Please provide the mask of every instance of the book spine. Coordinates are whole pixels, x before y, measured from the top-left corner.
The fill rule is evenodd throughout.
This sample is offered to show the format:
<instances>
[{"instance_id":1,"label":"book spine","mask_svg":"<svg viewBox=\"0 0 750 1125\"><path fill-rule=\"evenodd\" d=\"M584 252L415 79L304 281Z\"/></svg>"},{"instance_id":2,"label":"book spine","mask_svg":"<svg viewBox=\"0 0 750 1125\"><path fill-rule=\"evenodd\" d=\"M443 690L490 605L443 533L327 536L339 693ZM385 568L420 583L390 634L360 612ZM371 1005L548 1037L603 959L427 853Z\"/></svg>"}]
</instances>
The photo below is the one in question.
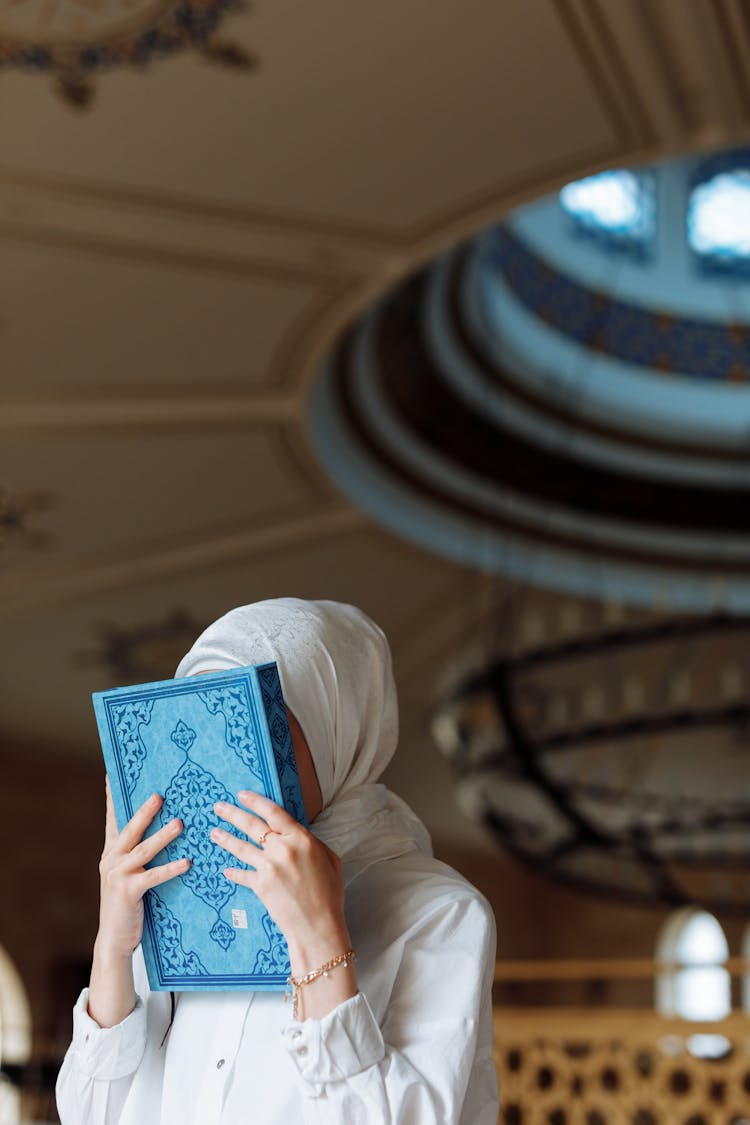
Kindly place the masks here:
<instances>
[{"instance_id":1,"label":"book spine","mask_svg":"<svg viewBox=\"0 0 750 1125\"><path fill-rule=\"evenodd\" d=\"M305 827L309 827L304 804L297 766L277 665L270 663L256 667L257 681L275 763L281 789L282 803L286 810Z\"/></svg>"},{"instance_id":2,"label":"book spine","mask_svg":"<svg viewBox=\"0 0 750 1125\"><path fill-rule=\"evenodd\" d=\"M92 697L106 771L109 779L117 825L120 832L136 810L130 806L123 784L120 759L116 751L110 727L110 720L106 700L113 697L115 693L95 693ZM151 990L166 989L167 987L161 979L158 959L154 948L155 938L151 906L151 892L147 889L144 899L144 921L141 941L141 945ZM149 831L154 831L153 825Z\"/></svg>"}]
</instances>

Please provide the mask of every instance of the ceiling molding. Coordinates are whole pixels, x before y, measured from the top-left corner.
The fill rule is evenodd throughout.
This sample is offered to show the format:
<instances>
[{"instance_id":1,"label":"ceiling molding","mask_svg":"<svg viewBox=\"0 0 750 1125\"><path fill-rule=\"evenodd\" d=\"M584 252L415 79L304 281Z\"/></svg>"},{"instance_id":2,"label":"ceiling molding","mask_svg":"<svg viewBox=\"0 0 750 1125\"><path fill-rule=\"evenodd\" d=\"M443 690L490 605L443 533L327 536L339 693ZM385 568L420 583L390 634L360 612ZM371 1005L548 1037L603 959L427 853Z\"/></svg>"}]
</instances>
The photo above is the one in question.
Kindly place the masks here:
<instances>
[{"instance_id":1,"label":"ceiling molding","mask_svg":"<svg viewBox=\"0 0 750 1125\"><path fill-rule=\"evenodd\" d=\"M0 239L25 244L39 245L46 250L54 248L105 257L111 260L123 260L162 269L182 269L242 278L258 277L284 281L325 282L344 276L329 258L315 267L303 262L285 262L282 254L263 258L252 250L244 257L240 249L235 254L206 251L187 245L156 244L129 237L125 234L121 237L100 232L66 229L42 222L5 221L0 216Z\"/></svg>"},{"instance_id":2,"label":"ceiling molding","mask_svg":"<svg viewBox=\"0 0 750 1125\"><path fill-rule=\"evenodd\" d=\"M586 173L632 159L635 154L617 143L577 152L572 158L538 166L521 177L514 176L456 202L412 229L393 234L327 224L320 220L264 210L232 208L185 197L133 191L82 181L62 180L0 168L0 238L132 261L157 268L178 268L231 275L313 283L327 287L321 298L325 309L333 294L342 293L345 317L356 314L369 301L430 258L506 215L507 211ZM342 319L335 314L336 332ZM349 298L355 290L354 306Z\"/></svg>"},{"instance_id":3,"label":"ceiling molding","mask_svg":"<svg viewBox=\"0 0 750 1125\"><path fill-rule=\"evenodd\" d=\"M83 183L57 182L40 176L18 175L7 170L0 172L0 235L5 238L129 258L156 265L327 282L381 273L388 279L392 253L400 264L399 244L393 239L373 238L369 232L356 233L316 222L260 211L220 208L185 198L145 193L128 193Z\"/></svg>"},{"instance_id":4,"label":"ceiling molding","mask_svg":"<svg viewBox=\"0 0 750 1125\"><path fill-rule=\"evenodd\" d=\"M56 572L9 574L0 579L0 622L32 616L49 608L152 582L161 582L254 557L269 551L276 551L352 533L368 526L369 519L354 506L340 504L326 509L308 508L305 513L274 523L265 520L246 529L171 546L161 546L131 554L113 553L96 561L83 561L81 565Z\"/></svg>"},{"instance_id":5,"label":"ceiling molding","mask_svg":"<svg viewBox=\"0 0 750 1125\"><path fill-rule=\"evenodd\" d=\"M174 268L322 284L330 289L345 289L363 282L366 296L383 291L436 254L501 218L512 208L554 190L583 175L647 155L617 142L576 152L574 156L549 164L542 163L522 176L512 176L479 193L470 194L411 229L375 235L366 228L340 228L317 219L253 209L225 208L188 197L133 191L83 181L61 180L0 168L0 238L133 261L158 268Z\"/></svg>"},{"instance_id":6,"label":"ceiling molding","mask_svg":"<svg viewBox=\"0 0 750 1125\"><path fill-rule=\"evenodd\" d=\"M642 113L648 115L651 133L666 138L670 144L682 145L686 143L697 125L689 100L685 98L680 77L680 57L675 41L662 21L658 7L648 0L638 0L634 3L610 8L611 28L631 66L637 67L637 82L631 81L629 85L630 95L638 98ZM689 18L683 20L686 25L690 23Z\"/></svg>"},{"instance_id":7,"label":"ceiling molding","mask_svg":"<svg viewBox=\"0 0 750 1125\"><path fill-rule=\"evenodd\" d=\"M723 123L728 130L745 129L750 125L750 72L748 68L747 51L750 46L750 14L747 8L724 0L700 0L691 6L692 15L706 63L706 77L712 89Z\"/></svg>"},{"instance_id":8,"label":"ceiling molding","mask_svg":"<svg viewBox=\"0 0 750 1125\"><path fill-rule=\"evenodd\" d=\"M103 428L201 428L264 425L270 423L302 423L304 416L304 402L290 394L197 394L190 391L168 396L137 396L80 397L68 396L64 399L45 398L0 400L0 432L55 431L99 431Z\"/></svg>"},{"instance_id":9,"label":"ceiling molding","mask_svg":"<svg viewBox=\"0 0 750 1125\"><path fill-rule=\"evenodd\" d=\"M746 0L724 0L716 7L715 18L720 25L722 37L732 61L732 74L738 88L739 96L744 108L745 118L750 121L750 6Z\"/></svg>"},{"instance_id":10,"label":"ceiling molding","mask_svg":"<svg viewBox=\"0 0 750 1125\"><path fill-rule=\"evenodd\" d=\"M600 103L606 112L618 143L622 149L648 147L652 146L659 135L645 99L620 47L615 26L611 23L612 5L608 5L606 13L599 0L552 0L560 20Z\"/></svg>"},{"instance_id":11,"label":"ceiling molding","mask_svg":"<svg viewBox=\"0 0 750 1125\"><path fill-rule=\"evenodd\" d=\"M297 480L304 483L307 488L320 502L339 504L347 499L325 471L313 452L307 433L307 427L278 427L273 438L287 465L293 470Z\"/></svg>"},{"instance_id":12,"label":"ceiling molding","mask_svg":"<svg viewBox=\"0 0 750 1125\"><path fill-rule=\"evenodd\" d=\"M387 250L395 239L390 231L366 224L348 223L286 210L282 212L259 206L234 204L205 197L150 188L120 185L110 182L51 173L32 172L0 165L0 185L18 188L21 192L32 191L36 197L46 196L55 200L66 198L73 203L129 209L181 217L192 223L199 222L246 227L258 227L264 230L304 237L312 235L349 241Z\"/></svg>"},{"instance_id":13,"label":"ceiling molding","mask_svg":"<svg viewBox=\"0 0 750 1125\"><path fill-rule=\"evenodd\" d=\"M320 337L323 350L327 349L347 316L347 310L353 299L365 286L364 282L353 285L349 280L334 286L318 290L298 316L287 328L277 343L264 377L264 386L299 395L305 398L303 379L307 366L307 358L315 340ZM360 305L357 298L356 309Z\"/></svg>"}]
</instances>

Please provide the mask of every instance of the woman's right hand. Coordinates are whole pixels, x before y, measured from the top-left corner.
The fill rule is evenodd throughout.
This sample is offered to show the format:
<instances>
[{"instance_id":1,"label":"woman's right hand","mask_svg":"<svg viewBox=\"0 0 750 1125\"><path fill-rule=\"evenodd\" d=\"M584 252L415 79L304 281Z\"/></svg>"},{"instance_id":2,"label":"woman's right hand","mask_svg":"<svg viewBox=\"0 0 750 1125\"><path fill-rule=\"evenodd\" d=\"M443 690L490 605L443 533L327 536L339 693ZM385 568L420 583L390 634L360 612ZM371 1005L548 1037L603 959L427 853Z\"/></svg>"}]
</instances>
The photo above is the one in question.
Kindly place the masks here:
<instances>
[{"instance_id":1,"label":"woman's right hand","mask_svg":"<svg viewBox=\"0 0 750 1125\"><path fill-rule=\"evenodd\" d=\"M136 812L122 830L118 832L108 777L106 783L106 818L105 843L99 866L101 882L99 930L96 941L99 950L115 957L129 957L141 939L143 923L143 896L146 890L164 883L187 871L191 860L184 858L146 869L145 865L184 830L182 822L175 818L144 841L144 833L159 811L163 802L159 794L153 794Z\"/></svg>"}]
</instances>

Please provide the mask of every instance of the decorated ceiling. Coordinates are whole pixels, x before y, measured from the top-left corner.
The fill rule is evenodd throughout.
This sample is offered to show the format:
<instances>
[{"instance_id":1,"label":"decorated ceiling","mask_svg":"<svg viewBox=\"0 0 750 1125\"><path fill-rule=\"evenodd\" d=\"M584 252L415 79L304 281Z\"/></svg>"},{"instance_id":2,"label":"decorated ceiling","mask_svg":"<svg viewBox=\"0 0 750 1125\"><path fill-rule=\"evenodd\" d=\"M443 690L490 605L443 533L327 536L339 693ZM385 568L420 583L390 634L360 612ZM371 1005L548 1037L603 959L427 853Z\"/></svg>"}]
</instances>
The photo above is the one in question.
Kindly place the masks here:
<instances>
[{"instance_id":1,"label":"decorated ceiling","mask_svg":"<svg viewBox=\"0 0 750 1125\"><path fill-rule=\"evenodd\" d=\"M426 722L446 670L483 636L490 604L514 590L552 639L574 609L585 622L592 598L620 599L730 602L749 547L740 520L745 477L740 410L713 416L697 391L741 394L744 385L729 378L693 380L668 430L637 392L603 433L600 398L574 390L537 395L529 362L497 362L498 338L469 317L505 294L502 340L508 341L511 306L566 348L582 347L513 293L499 257L503 238L599 300L637 304L632 289L601 284L636 269L635 259L569 272L520 225L523 207L603 169L639 168L745 145L750 135L750 40L745 10L733 3L681 6L585 3L574 0L356 5L330 0L311 6L280 0L226 12L205 41L162 50L153 29L173 26L185 6L100 4L94 13L72 0L0 5L0 252L0 524L1 724L2 751L40 762L77 760L101 768L89 694L131 676L169 675L191 632L236 603L290 593L355 601L382 623L392 642L401 692L403 750L387 778L427 821L437 841L483 848L487 835L455 813L450 763L437 756ZM320 376L328 357L339 358L353 417L384 394L398 399L395 422L408 430L411 484L396 487L384 456L338 462L348 433L333 410L319 413ZM574 473L606 473L620 481L621 512L583 511L559 502ZM458 461L484 458L478 470L444 473L442 427L466 445L459 409L494 436L457 451ZM519 455L544 440L557 459L545 478ZM690 523L682 500L688 478L708 497L698 524ZM391 361L350 385L384 331ZM379 405L356 440L358 450L390 439L370 424L385 417ZM598 386L594 362L622 362L587 348L587 387ZM638 370L653 388L682 376L657 368ZM436 372L433 344L441 331L452 361ZM670 308L667 286L661 311L694 320L695 307ZM746 323L747 306L733 296L732 326ZM496 527L515 527L502 541L507 565L499 566ZM574 434L562 406L583 403ZM513 430L495 439L498 403ZM714 452L729 432L737 439L723 460ZM76 47L60 71L58 44ZM375 465L378 489L359 486ZM729 529L721 533L718 504L726 505Z\"/></svg>"}]
</instances>

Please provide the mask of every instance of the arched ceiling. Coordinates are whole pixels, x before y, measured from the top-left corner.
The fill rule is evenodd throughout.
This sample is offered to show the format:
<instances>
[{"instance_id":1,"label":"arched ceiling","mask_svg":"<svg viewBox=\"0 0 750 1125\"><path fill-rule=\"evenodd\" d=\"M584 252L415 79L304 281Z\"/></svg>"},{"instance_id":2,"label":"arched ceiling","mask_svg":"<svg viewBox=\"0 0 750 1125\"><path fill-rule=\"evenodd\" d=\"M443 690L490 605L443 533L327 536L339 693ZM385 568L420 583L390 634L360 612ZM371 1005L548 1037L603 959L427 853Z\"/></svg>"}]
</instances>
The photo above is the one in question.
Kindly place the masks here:
<instances>
[{"instance_id":1,"label":"arched ceiling","mask_svg":"<svg viewBox=\"0 0 750 1125\"><path fill-rule=\"evenodd\" d=\"M91 109L76 113L56 98L44 76L5 70L0 75L0 350L0 483L10 490L6 506L35 493L47 496L27 524L50 537L43 551L11 532L0 554L0 619L4 644L0 720L3 747L99 758L88 694L112 682L102 635L155 630L179 609L197 625L237 603L283 593L349 598L375 614L391 637L401 681L405 743L390 780L425 816L438 839L479 841L454 813L447 770L434 760L423 721L438 673L483 617L490 588L458 561L442 561L382 530L331 485L311 448L304 424L315 371L343 325L398 279L515 207L588 172L742 140L750 129L750 29L740 0L685 5L587 0L351 5L338 0L307 6L279 0L227 18L227 35L259 57L257 72L233 74L186 53L139 70L104 73Z\"/></svg>"}]
</instances>

